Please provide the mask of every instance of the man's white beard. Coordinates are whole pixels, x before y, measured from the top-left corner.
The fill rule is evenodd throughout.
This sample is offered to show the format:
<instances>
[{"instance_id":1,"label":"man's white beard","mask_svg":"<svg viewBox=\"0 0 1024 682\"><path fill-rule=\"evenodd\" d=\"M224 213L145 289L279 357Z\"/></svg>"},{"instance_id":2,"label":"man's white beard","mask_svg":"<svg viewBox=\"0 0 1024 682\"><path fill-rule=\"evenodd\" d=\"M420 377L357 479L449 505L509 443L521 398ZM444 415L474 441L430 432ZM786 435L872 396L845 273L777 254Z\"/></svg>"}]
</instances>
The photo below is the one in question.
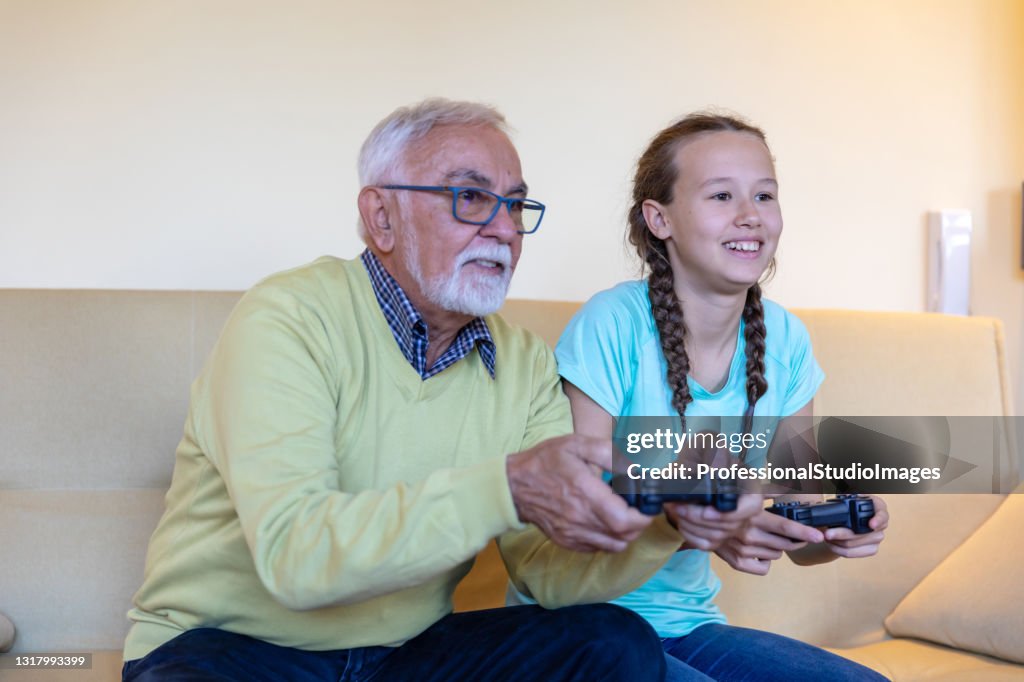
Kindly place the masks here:
<instances>
[{"instance_id":1,"label":"man's white beard","mask_svg":"<svg viewBox=\"0 0 1024 682\"><path fill-rule=\"evenodd\" d=\"M407 229L405 236L405 256L408 269L423 296L431 303L445 310L476 316L483 316L496 312L503 304L511 279L511 247L501 244L487 244L470 247L459 254L451 271L428 278L424 276L420 267L418 241L413 229ZM494 261L502 265L500 276L473 273L464 269L462 265L477 259Z\"/></svg>"}]
</instances>

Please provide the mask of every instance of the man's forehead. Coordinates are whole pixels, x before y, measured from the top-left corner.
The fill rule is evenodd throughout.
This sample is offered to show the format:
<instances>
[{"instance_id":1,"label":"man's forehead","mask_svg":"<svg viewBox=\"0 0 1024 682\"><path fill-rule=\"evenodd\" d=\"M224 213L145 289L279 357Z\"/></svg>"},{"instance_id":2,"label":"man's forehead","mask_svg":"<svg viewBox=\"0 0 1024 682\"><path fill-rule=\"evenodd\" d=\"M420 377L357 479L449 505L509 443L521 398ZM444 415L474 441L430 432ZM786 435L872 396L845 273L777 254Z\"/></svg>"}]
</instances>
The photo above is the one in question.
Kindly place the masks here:
<instances>
[{"instance_id":1,"label":"man's forehead","mask_svg":"<svg viewBox=\"0 0 1024 682\"><path fill-rule=\"evenodd\" d=\"M519 194L526 194L527 188L526 183L520 178L516 177L509 187L498 187L496 180L486 173L473 168L464 167L455 169L444 174L442 180L445 185L467 185L490 190L498 190L508 195Z\"/></svg>"},{"instance_id":2,"label":"man's forehead","mask_svg":"<svg viewBox=\"0 0 1024 682\"><path fill-rule=\"evenodd\" d=\"M518 154L508 137L500 130L485 126L444 125L435 127L414 146L410 155L413 164L430 167L437 180L449 184L463 183L490 189L508 189L500 185L523 185Z\"/></svg>"}]
</instances>

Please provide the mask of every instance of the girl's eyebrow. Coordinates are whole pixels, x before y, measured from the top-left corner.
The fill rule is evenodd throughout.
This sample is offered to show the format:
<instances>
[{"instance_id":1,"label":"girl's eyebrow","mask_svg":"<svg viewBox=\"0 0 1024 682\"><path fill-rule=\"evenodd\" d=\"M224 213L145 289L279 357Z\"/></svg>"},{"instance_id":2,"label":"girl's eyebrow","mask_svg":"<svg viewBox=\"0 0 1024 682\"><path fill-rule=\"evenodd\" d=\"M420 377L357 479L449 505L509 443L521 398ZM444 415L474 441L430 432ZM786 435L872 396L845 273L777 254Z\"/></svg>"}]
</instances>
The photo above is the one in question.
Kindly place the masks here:
<instances>
[{"instance_id":1,"label":"girl's eyebrow","mask_svg":"<svg viewBox=\"0 0 1024 682\"><path fill-rule=\"evenodd\" d=\"M733 179L729 177L717 177L715 178L711 178L701 183L699 187L704 187L708 185L731 181Z\"/></svg>"},{"instance_id":2,"label":"girl's eyebrow","mask_svg":"<svg viewBox=\"0 0 1024 682\"><path fill-rule=\"evenodd\" d=\"M714 184L733 181L735 178L727 177L717 177L706 180L699 185L699 187L703 187ZM759 183L769 183L777 186L778 184L777 179L770 177L766 177L755 182Z\"/></svg>"}]
</instances>

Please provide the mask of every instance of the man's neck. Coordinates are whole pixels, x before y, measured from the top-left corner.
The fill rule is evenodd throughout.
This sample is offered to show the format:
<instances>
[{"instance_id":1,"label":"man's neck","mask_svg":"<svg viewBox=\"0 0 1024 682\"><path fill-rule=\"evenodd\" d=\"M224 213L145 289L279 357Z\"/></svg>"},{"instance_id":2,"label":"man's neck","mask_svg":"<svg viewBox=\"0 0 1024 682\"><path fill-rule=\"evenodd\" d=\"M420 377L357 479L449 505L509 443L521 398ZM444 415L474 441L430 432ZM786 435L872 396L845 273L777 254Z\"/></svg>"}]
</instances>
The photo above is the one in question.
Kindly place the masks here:
<instances>
[{"instance_id":1,"label":"man's neck","mask_svg":"<svg viewBox=\"0 0 1024 682\"><path fill-rule=\"evenodd\" d=\"M427 338L426 367L431 367L444 353L454 341L463 327L476 318L467 314L443 309L429 301L422 293L418 285L405 269L396 266L394 259L378 256L378 260L387 272L393 277L422 318L427 328Z\"/></svg>"}]
</instances>

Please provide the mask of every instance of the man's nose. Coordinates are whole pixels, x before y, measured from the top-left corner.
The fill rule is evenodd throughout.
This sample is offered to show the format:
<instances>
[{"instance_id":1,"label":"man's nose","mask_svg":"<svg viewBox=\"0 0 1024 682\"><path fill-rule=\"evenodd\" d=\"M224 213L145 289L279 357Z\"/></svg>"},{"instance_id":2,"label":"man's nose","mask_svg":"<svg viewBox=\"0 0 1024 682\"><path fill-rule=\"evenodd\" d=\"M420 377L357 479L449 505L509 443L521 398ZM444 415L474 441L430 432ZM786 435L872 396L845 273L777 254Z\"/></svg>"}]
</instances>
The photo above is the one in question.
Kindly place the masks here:
<instances>
[{"instance_id":1,"label":"man's nose","mask_svg":"<svg viewBox=\"0 0 1024 682\"><path fill-rule=\"evenodd\" d=\"M483 226L480 233L483 236L496 238L501 243L510 243L519 236L519 226L513 219L508 204L502 204L493 218L488 224Z\"/></svg>"}]
</instances>

